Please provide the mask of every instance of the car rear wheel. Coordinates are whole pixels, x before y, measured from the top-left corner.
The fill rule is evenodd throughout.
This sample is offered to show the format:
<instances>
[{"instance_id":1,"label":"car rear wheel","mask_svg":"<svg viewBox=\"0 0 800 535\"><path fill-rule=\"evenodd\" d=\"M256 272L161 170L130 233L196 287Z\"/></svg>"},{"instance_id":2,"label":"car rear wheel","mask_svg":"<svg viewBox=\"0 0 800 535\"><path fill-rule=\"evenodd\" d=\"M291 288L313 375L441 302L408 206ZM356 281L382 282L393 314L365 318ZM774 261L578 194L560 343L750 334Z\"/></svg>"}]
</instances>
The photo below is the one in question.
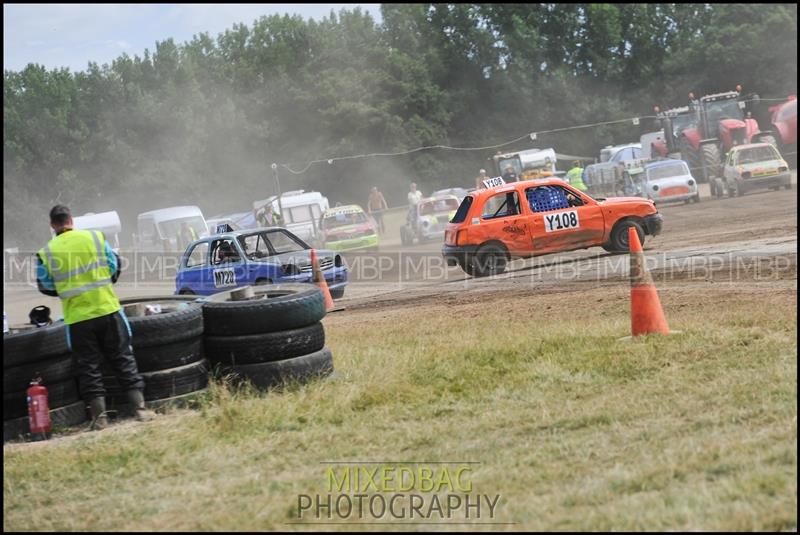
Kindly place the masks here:
<instances>
[{"instance_id":1,"label":"car rear wheel","mask_svg":"<svg viewBox=\"0 0 800 535\"><path fill-rule=\"evenodd\" d=\"M463 261L458 261L458 265L466 274L470 276L474 276L474 271L472 265L472 258L468 258Z\"/></svg>"},{"instance_id":2,"label":"car rear wheel","mask_svg":"<svg viewBox=\"0 0 800 535\"><path fill-rule=\"evenodd\" d=\"M635 228L639 238L640 243L643 247L645 240L645 236L642 227L637 221L631 219L617 223L612 231L610 243L611 250L615 252L629 252L629 233L628 229L632 227Z\"/></svg>"},{"instance_id":3,"label":"car rear wheel","mask_svg":"<svg viewBox=\"0 0 800 535\"><path fill-rule=\"evenodd\" d=\"M506 250L499 246L494 244L490 244L482 247L477 251L473 259L472 264L473 276L480 277L502 274L506 269L508 261L508 256Z\"/></svg>"}]
</instances>

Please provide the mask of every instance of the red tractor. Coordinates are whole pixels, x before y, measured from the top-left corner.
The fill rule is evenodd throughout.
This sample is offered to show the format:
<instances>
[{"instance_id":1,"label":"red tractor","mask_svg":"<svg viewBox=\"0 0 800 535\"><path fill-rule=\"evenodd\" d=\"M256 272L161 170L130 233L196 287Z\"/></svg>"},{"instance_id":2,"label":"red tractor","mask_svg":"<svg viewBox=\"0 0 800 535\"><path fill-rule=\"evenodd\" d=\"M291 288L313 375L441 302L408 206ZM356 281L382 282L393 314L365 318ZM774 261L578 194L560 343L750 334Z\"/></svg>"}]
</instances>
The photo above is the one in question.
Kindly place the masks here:
<instances>
[{"instance_id":1,"label":"red tractor","mask_svg":"<svg viewBox=\"0 0 800 535\"><path fill-rule=\"evenodd\" d=\"M681 130L679 145L683 159L687 161L691 168L700 168L696 176L698 180L710 182L712 195L721 196L721 166L723 156L735 145L762 142L776 145L776 140L770 131L760 131L758 123L749 113L745 116L746 102L740 99L741 86L737 86L737 91L706 95L698 100L690 93L690 114L694 115L693 124Z\"/></svg>"},{"instance_id":2,"label":"red tractor","mask_svg":"<svg viewBox=\"0 0 800 535\"><path fill-rule=\"evenodd\" d=\"M658 156L662 157L681 158L679 142L683 130L688 127L694 126L695 114L690 112L690 108L686 106L669 109L661 112L659 108L655 107L657 125L663 130L663 135L659 136L651 141L650 156L654 157Z\"/></svg>"}]
</instances>

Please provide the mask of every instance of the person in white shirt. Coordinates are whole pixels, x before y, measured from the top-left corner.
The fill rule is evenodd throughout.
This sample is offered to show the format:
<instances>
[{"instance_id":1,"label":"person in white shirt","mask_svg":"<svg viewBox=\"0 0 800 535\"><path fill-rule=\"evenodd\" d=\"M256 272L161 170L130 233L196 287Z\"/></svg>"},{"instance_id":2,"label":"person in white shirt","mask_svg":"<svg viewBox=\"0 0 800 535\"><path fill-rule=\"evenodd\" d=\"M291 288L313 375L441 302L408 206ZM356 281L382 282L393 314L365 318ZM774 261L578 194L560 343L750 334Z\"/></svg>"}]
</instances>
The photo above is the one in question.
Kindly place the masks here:
<instances>
[{"instance_id":1,"label":"person in white shirt","mask_svg":"<svg viewBox=\"0 0 800 535\"><path fill-rule=\"evenodd\" d=\"M422 192L416 189L416 183L412 182L410 186L410 190L408 194L409 209L407 215L407 224L413 228L417 227L416 226L416 208L422 198Z\"/></svg>"},{"instance_id":2,"label":"person in white shirt","mask_svg":"<svg viewBox=\"0 0 800 535\"><path fill-rule=\"evenodd\" d=\"M409 206L412 207L416 206L422 198L422 191L417 190L416 183L412 182L410 186L410 191L408 194L408 198Z\"/></svg>"}]
</instances>

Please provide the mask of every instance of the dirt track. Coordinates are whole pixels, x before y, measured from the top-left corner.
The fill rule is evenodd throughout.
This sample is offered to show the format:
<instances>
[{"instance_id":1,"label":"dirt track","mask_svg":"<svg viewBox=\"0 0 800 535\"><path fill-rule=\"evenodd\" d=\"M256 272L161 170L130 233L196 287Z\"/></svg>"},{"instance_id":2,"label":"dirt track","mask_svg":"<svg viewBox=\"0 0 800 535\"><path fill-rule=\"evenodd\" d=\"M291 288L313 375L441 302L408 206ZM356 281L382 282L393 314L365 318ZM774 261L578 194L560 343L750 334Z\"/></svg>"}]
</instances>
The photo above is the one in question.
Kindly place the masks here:
<instances>
[{"instance_id":1,"label":"dirt track","mask_svg":"<svg viewBox=\"0 0 800 535\"><path fill-rule=\"evenodd\" d=\"M706 189L701 203L659 206L664 218L663 234L645 243L648 262L661 292L668 292L673 288L690 288L695 292L715 291L725 286L743 291L796 290L797 204L796 191L760 191L737 198L710 199ZM341 303L349 310L334 316L343 319L360 310L373 312L390 307L416 307L422 305L463 303L489 301L505 296L530 294L538 296L575 291L600 295L626 289L627 255L608 255L598 248L511 262L507 273L490 279L471 279L456 267L448 268L443 265L438 241L399 250L393 244L400 229L389 226L380 259L350 259L351 282ZM29 309L39 304L50 306L55 318L60 316L60 305L56 299L41 296L33 287L22 285L4 285L4 307L12 324L26 322ZM174 287L171 279L162 283L132 284L122 282L116 286L120 296L171 294ZM381 261L393 266L380 270Z\"/></svg>"}]
</instances>

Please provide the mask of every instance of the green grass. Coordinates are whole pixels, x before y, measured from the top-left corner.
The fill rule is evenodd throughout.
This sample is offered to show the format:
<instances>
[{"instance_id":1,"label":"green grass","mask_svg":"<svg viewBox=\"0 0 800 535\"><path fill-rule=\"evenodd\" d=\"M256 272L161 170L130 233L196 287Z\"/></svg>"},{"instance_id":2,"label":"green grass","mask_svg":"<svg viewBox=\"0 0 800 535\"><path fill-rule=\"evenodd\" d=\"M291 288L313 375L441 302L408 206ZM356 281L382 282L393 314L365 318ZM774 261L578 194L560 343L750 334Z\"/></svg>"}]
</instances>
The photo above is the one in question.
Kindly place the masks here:
<instances>
[{"instance_id":1,"label":"green grass","mask_svg":"<svg viewBox=\"0 0 800 535\"><path fill-rule=\"evenodd\" d=\"M486 303L337 314L324 320L337 371L336 378L265 395L215 384L200 410L175 412L147 425L132 425L34 446L4 448L4 530L259 530L292 528L298 494L327 493L324 461L373 460L439 460L477 461L472 478L475 492L501 496L495 521L517 523L497 528L547 530L796 530L797 486L796 291L769 295L715 294L718 299L675 293L685 303L672 309L662 293L671 327L683 333L628 342L617 340L629 330L623 291L595 306L592 314L576 314L566 305L583 294L549 296L553 308L541 315L543 300L528 296L505 302L489 315Z\"/></svg>"}]
</instances>

